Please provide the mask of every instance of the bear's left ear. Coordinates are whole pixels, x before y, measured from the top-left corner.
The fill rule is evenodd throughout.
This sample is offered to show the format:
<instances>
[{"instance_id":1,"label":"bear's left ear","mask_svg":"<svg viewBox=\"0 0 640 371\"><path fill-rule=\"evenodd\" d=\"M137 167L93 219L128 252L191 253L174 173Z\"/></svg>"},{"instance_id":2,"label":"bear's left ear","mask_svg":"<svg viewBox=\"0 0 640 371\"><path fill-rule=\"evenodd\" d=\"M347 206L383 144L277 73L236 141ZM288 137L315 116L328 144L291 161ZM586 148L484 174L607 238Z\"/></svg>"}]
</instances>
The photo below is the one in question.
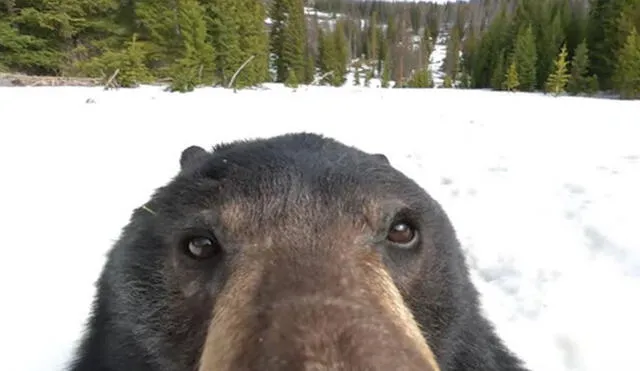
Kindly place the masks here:
<instances>
[{"instance_id":1,"label":"bear's left ear","mask_svg":"<svg viewBox=\"0 0 640 371\"><path fill-rule=\"evenodd\" d=\"M390 162L387 156L381 153L375 153L371 155L373 156L373 157L379 160L387 165L390 165Z\"/></svg>"},{"instance_id":2,"label":"bear's left ear","mask_svg":"<svg viewBox=\"0 0 640 371\"><path fill-rule=\"evenodd\" d=\"M180 159L180 169L184 169L192 164L199 159L208 154L202 147L197 146L193 145L186 148L182 151Z\"/></svg>"}]
</instances>

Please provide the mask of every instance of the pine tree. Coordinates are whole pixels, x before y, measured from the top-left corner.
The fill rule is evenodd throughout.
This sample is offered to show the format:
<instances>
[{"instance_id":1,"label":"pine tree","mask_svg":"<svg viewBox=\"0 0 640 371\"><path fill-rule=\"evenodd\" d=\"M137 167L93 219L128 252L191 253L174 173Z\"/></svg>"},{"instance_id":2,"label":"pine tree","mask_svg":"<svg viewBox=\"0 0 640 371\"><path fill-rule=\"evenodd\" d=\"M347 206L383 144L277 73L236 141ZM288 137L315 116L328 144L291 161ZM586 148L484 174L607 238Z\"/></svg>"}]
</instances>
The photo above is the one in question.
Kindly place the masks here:
<instances>
[{"instance_id":1,"label":"pine tree","mask_svg":"<svg viewBox=\"0 0 640 371\"><path fill-rule=\"evenodd\" d=\"M407 87L412 88L433 88L433 81L431 72L430 67L426 66L416 71L415 71L407 83Z\"/></svg>"},{"instance_id":2,"label":"pine tree","mask_svg":"<svg viewBox=\"0 0 640 371\"><path fill-rule=\"evenodd\" d=\"M146 57L146 53L137 37L137 34L133 34L130 40L119 50L108 50L102 54L81 62L75 65L87 75L96 77L104 74L105 80L115 75L115 81L118 87L131 88L153 81L153 77L145 63Z\"/></svg>"},{"instance_id":3,"label":"pine tree","mask_svg":"<svg viewBox=\"0 0 640 371\"><path fill-rule=\"evenodd\" d=\"M288 0L273 0L269 9L269 17L272 21L270 29L270 52L272 55L272 61L275 71L275 82L284 82L287 69L287 62L284 57L285 32L288 25L287 18L288 4Z\"/></svg>"},{"instance_id":4,"label":"pine tree","mask_svg":"<svg viewBox=\"0 0 640 371\"><path fill-rule=\"evenodd\" d=\"M135 2L135 15L140 28L141 36L149 42L149 55L150 63L156 66L157 69L162 77L168 76L170 67L179 57L183 53L184 45L181 36L182 31L179 24L181 4L168 0L139 0Z\"/></svg>"},{"instance_id":5,"label":"pine tree","mask_svg":"<svg viewBox=\"0 0 640 371\"><path fill-rule=\"evenodd\" d=\"M325 84L332 84L333 80L330 75L326 75L335 73L334 69L336 62L336 51L333 38L331 34L326 34L321 28L319 31L319 64L320 74L324 76L322 83Z\"/></svg>"},{"instance_id":6,"label":"pine tree","mask_svg":"<svg viewBox=\"0 0 640 371\"><path fill-rule=\"evenodd\" d=\"M501 51L497 60L495 64L494 70L492 71L490 84L492 89L497 90L502 90L504 86L506 61L505 52Z\"/></svg>"},{"instance_id":7,"label":"pine tree","mask_svg":"<svg viewBox=\"0 0 640 371\"><path fill-rule=\"evenodd\" d=\"M296 72L295 69L291 69L287 74L287 78L284 83L285 86L293 88L298 88L299 85L298 80L296 76Z\"/></svg>"},{"instance_id":8,"label":"pine tree","mask_svg":"<svg viewBox=\"0 0 640 371\"><path fill-rule=\"evenodd\" d=\"M588 74L589 66L589 61L588 48L586 39L584 39L577 47L574 53L574 56L571 62L571 74L567 86L567 90L570 94L575 95L587 91L589 87L587 87L589 78Z\"/></svg>"},{"instance_id":9,"label":"pine tree","mask_svg":"<svg viewBox=\"0 0 640 371\"><path fill-rule=\"evenodd\" d=\"M238 32L239 25L238 12L238 2L235 0L200 0L203 4L206 16L207 26L210 42L215 50L215 77L216 83L226 87L232 76L243 62L243 55L240 44L240 36Z\"/></svg>"},{"instance_id":10,"label":"pine tree","mask_svg":"<svg viewBox=\"0 0 640 371\"><path fill-rule=\"evenodd\" d=\"M370 61L374 61L378 59L379 38L378 21L378 13L375 11L373 11L369 20L369 23L367 33L368 42L367 43L367 59Z\"/></svg>"},{"instance_id":11,"label":"pine tree","mask_svg":"<svg viewBox=\"0 0 640 371\"><path fill-rule=\"evenodd\" d=\"M590 6L588 40L591 57L591 61L590 72L598 76L598 79L602 88L607 90L613 87L612 77L617 63L616 59L623 42L619 34L619 22L626 0L592 0Z\"/></svg>"},{"instance_id":12,"label":"pine tree","mask_svg":"<svg viewBox=\"0 0 640 371\"><path fill-rule=\"evenodd\" d=\"M443 87L446 88L452 88L452 79L450 75L448 74L446 74L443 80Z\"/></svg>"},{"instance_id":13,"label":"pine tree","mask_svg":"<svg viewBox=\"0 0 640 371\"><path fill-rule=\"evenodd\" d=\"M307 48L306 59L305 57L306 63L305 70L304 83L306 84L310 84L314 81L316 72L315 61L312 51Z\"/></svg>"},{"instance_id":14,"label":"pine tree","mask_svg":"<svg viewBox=\"0 0 640 371\"><path fill-rule=\"evenodd\" d=\"M284 52L283 57L285 58L288 68L295 70L297 76L304 76L305 62L304 56L307 46L306 19L304 13L304 0L289 0L289 24L286 26Z\"/></svg>"},{"instance_id":15,"label":"pine tree","mask_svg":"<svg viewBox=\"0 0 640 371\"><path fill-rule=\"evenodd\" d=\"M119 4L118 0L103 0L98 2L90 0L78 0L62 2L55 0L8 1L0 4L0 65L4 65L8 68L36 75L55 75L79 72L74 62L82 62L105 52L108 46L122 47L123 43L130 40L131 35L124 34L124 30L117 24L115 17Z\"/></svg>"},{"instance_id":16,"label":"pine tree","mask_svg":"<svg viewBox=\"0 0 640 371\"><path fill-rule=\"evenodd\" d=\"M173 81L170 90L174 91L187 92L192 90L199 85L203 83L203 76L212 76L215 68L214 61L214 50L211 44L207 43L207 33L206 24L204 20L204 10L196 0L182 0L178 12L178 20L177 25L180 30L180 51L175 51L179 56L177 60L173 62L170 68L169 74Z\"/></svg>"},{"instance_id":17,"label":"pine tree","mask_svg":"<svg viewBox=\"0 0 640 371\"><path fill-rule=\"evenodd\" d=\"M391 72L391 60L389 51L387 50L385 53L385 59L383 63L381 78L381 87L384 88L388 88L390 84Z\"/></svg>"},{"instance_id":18,"label":"pine tree","mask_svg":"<svg viewBox=\"0 0 640 371\"><path fill-rule=\"evenodd\" d=\"M373 69L370 69L366 71L365 76L364 86L366 87L370 87L371 80L373 76Z\"/></svg>"},{"instance_id":19,"label":"pine tree","mask_svg":"<svg viewBox=\"0 0 640 371\"><path fill-rule=\"evenodd\" d=\"M254 58L240 71L235 80L234 87L239 88L258 85L269 80L268 61L269 39L264 27L264 21L266 13L263 3L261 1L249 0L235 0L237 4L236 9L237 13L236 17L238 28L239 50L238 57L233 65L234 72L250 58Z\"/></svg>"},{"instance_id":20,"label":"pine tree","mask_svg":"<svg viewBox=\"0 0 640 371\"><path fill-rule=\"evenodd\" d=\"M421 40L420 45L420 50L418 67L421 68L430 64L431 57L433 53L434 48L433 41L429 32L429 28L425 27Z\"/></svg>"},{"instance_id":21,"label":"pine tree","mask_svg":"<svg viewBox=\"0 0 640 371\"><path fill-rule=\"evenodd\" d=\"M117 76L117 80L120 86L125 87L134 87L144 83L152 82L153 77L149 70L145 64L146 53L139 45L137 41L137 35L133 34L131 41L126 43L125 46L124 52L120 53L116 53L114 60L119 62L117 66L112 66L120 71Z\"/></svg>"},{"instance_id":22,"label":"pine tree","mask_svg":"<svg viewBox=\"0 0 640 371\"><path fill-rule=\"evenodd\" d=\"M451 82L456 81L458 72L460 67L460 60L459 56L461 43L460 36L458 32L458 28L454 27L450 36L447 43L446 54L445 58L443 62L443 69L444 73L448 76Z\"/></svg>"},{"instance_id":23,"label":"pine tree","mask_svg":"<svg viewBox=\"0 0 640 371\"><path fill-rule=\"evenodd\" d=\"M347 64L347 42L344 33L344 24L339 20L334 31L326 34L322 30L319 34L319 62L322 75L330 73L332 74L326 77L324 82L334 86L341 86L346 82Z\"/></svg>"},{"instance_id":24,"label":"pine tree","mask_svg":"<svg viewBox=\"0 0 640 371\"><path fill-rule=\"evenodd\" d=\"M354 69L354 85L356 86L360 86L361 84L361 75L360 77L361 71L361 64L359 61L355 64Z\"/></svg>"},{"instance_id":25,"label":"pine tree","mask_svg":"<svg viewBox=\"0 0 640 371\"><path fill-rule=\"evenodd\" d=\"M463 42L462 49L460 65L461 65L461 75L460 79L461 85L467 88L471 87L470 75L473 73L473 69L476 62L476 58L478 51L478 39L474 30L473 26L471 26L468 31Z\"/></svg>"},{"instance_id":26,"label":"pine tree","mask_svg":"<svg viewBox=\"0 0 640 371\"><path fill-rule=\"evenodd\" d=\"M482 36L479 41L472 58L474 62L471 74L471 78L474 88L485 88L490 87L496 89L500 89L504 78L504 52L511 43L511 39L509 36L509 22L505 2L501 7L500 11L490 24L487 30ZM497 75L496 76L496 72L501 72ZM496 86L496 79L498 82Z\"/></svg>"},{"instance_id":27,"label":"pine tree","mask_svg":"<svg viewBox=\"0 0 640 371\"><path fill-rule=\"evenodd\" d=\"M276 79L277 82L285 82L287 72L295 69L297 76L304 76L305 62L305 55L307 39L306 34L306 22L304 12L303 0L273 0L270 15L272 20L271 33L271 52L275 55Z\"/></svg>"},{"instance_id":28,"label":"pine tree","mask_svg":"<svg viewBox=\"0 0 640 371\"><path fill-rule=\"evenodd\" d=\"M618 61L613 80L615 88L622 98L627 99L635 99L640 98L640 38L635 27L633 27L626 40L619 54Z\"/></svg>"},{"instance_id":29,"label":"pine tree","mask_svg":"<svg viewBox=\"0 0 640 371\"><path fill-rule=\"evenodd\" d=\"M471 87L471 83L469 74L464 70L463 70L460 75L460 83L459 87L461 88L468 89Z\"/></svg>"},{"instance_id":30,"label":"pine tree","mask_svg":"<svg viewBox=\"0 0 640 371\"><path fill-rule=\"evenodd\" d=\"M536 55L536 62L535 85L531 90L538 88L544 89L546 80L548 76L553 70L553 64L558 52L565 38L561 14L557 9L561 2L556 2L554 6L545 6L545 3L538 1L539 10L542 14L541 18L535 19L534 35Z\"/></svg>"},{"instance_id":31,"label":"pine tree","mask_svg":"<svg viewBox=\"0 0 640 371\"><path fill-rule=\"evenodd\" d=\"M171 68L169 74L172 80L170 84L166 90L173 92L179 92L184 93L192 91L199 85L199 76L197 68L193 63L193 59L187 58L181 58L174 63Z\"/></svg>"},{"instance_id":32,"label":"pine tree","mask_svg":"<svg viewBox=\"0 0 640 371\"><path fill-rule=\"evenodd\" d=\"M509 65L508 70L505 76L504 88L508 91L517 91L520 85L518 73L517 62L513 59Z\"/></svg>"},{"instance_id":33,"label":"pine tree","mask_svg":"<svg viewBox=\"0 0 640 371\"><path fill-rule=\"evenodd\" d=\"M335 49L335 65L333 69L333 86L340 86L345 83L346 79L348 60L348 46L345 34L344 21L338 21L336 24L336 28L332 34L334 41L333 41Z\"/></svg>"},{"instance_id":34,"label":"pine tree","mask_svg":"<svg viewBox=\"0 0 640 371\"><path fill-rule=\"evenodd\" d=\"M515 63L518 69L518 78L519 84L518 88L523 91L533 91L537 83L536 76L537 56L535 40L532 27L530 24L529 26L522 28L517 37L514 50Z\"/></svg>"},{"instance_id":35,"label":"pine tree","mask_svg":"<svg viewBox=\"0 0 640 371\"><path fill-rule=\"evenodd\" d=\"M546 82L545 87L547 92L551 92L556 96L564 92L568 81L569 77L567 66L568 63L566 59L567 57L567 52L566 45L563 45L559 54L557 58L554 63L555 70L550 74Z\"/></svg>"}]
</instances>

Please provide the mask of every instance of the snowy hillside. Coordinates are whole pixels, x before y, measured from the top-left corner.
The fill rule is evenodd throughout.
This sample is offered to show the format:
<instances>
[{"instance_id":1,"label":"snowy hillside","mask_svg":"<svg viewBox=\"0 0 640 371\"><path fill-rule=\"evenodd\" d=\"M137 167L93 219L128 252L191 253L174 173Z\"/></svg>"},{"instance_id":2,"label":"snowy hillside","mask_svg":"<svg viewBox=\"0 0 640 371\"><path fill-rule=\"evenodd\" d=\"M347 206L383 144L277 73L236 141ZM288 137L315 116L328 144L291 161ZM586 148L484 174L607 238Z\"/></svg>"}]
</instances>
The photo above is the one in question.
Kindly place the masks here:
<instances>
[{"instance_id":1,"label":"snowy hillside","mask_svg":"<svg viewBox=\"0 0 640 371\"><path fill-rule=\"evenodd\" d=\"M186 95L164 93L157 87L105 92L99 88L0 88L0 159L3 172L0 215L3 227L3 256L0 260L0 289L3 294L0 338L4 351L0 369L8 371L59 371L69 355L89 309L93 287L107 251L134 208L144 203L154 188L163 184L177 172L180 151L189 145L211 146L218 142L304 130L326 134L367 151L387 153L393 164L423 185L448 211L465 248L488 315L509 345L536 371L637 371L640 300L640 238L637 231L640 206L640 102L570 98L451 89L388 89L301 87L295 92L277 85L266 85L266 89L232 91L207 88Z\"/></svg>"}]
</instances>

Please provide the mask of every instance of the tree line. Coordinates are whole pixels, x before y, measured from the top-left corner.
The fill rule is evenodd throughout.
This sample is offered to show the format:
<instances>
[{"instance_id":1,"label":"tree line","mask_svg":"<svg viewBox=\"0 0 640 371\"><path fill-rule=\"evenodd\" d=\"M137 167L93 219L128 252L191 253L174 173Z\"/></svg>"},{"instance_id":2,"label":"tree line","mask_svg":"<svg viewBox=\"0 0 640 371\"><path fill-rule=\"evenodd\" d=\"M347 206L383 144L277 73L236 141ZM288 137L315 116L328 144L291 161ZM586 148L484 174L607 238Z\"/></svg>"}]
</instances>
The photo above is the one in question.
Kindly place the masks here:
<instances>
[{"instance_id":1,"label":"tree line","mask_svg":"<svg viewBox=\"0 0 640 371\"><path fill-rule=\"evenodd\" d=\"M158 80L170 81L172 90L188 91L200 85L247 87L274 80L294 87L300 83L316 83L339 86L345 83L348 70L354 71L354 83L367 85L373 77L380 79L383 87L407 88L432 87L434 72L443 73L445 87L530 91L539 90L555 93L592 94L598 91L614 92L625 98L640 97L640 0L476 0L445 4L359 0L5 0L0 5L0 71L16 71L36 75L110 77L118 70L116 81L121 86L132 86ZM431 71L430 61L437 43L447 43L442 71Z\"/></svg>"},{"instance_id":2,"label":"tree line","mask_svg":"<svg viewBox=\"0 0 640 371\"><path fill-rule=\"evenodd\" d=\"M503 1L493 5L494 14L484 18L467 18L463 38L456 31L451 34L450 45L460 45L461 60L444 61L448 69L459 78L461 85L473 88L489 88L500 90L544 91L558 93L566 91L572 94L592 94L598 91L613 92L625 98L640 98L640 42L637 33L640 28L640 0L521 0L517 1Z\"/></svg>"}]
</instances>

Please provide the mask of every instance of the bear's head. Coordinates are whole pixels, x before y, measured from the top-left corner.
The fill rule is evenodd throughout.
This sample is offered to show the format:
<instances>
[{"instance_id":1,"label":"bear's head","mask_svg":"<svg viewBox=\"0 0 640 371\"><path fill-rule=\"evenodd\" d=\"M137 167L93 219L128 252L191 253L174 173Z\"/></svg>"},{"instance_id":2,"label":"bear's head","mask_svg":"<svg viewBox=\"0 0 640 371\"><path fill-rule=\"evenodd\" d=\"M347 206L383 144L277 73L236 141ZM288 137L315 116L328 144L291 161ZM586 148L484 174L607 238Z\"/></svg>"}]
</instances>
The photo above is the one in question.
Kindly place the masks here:
<instances>
[{"instance_id":1,"label":"bear's head","mask_svg":"<svg viewBox=\"0 0 640 371\"><path fill-rule=\"evenodd\" d=\"M97 370L226 371L271 370L520 370L519 362L506 349L480 314L477 293L472 284L453 227L440 206L421 187L393 167L384 155L371 154L319 135L302 133L219 145L210 152L194 145L184 150L180 159L180 172L166 185L155 192L148 203L136 210L110 254L102 274L87 331L72 366L74 371Z\"/></svg>"}]
</instances>

